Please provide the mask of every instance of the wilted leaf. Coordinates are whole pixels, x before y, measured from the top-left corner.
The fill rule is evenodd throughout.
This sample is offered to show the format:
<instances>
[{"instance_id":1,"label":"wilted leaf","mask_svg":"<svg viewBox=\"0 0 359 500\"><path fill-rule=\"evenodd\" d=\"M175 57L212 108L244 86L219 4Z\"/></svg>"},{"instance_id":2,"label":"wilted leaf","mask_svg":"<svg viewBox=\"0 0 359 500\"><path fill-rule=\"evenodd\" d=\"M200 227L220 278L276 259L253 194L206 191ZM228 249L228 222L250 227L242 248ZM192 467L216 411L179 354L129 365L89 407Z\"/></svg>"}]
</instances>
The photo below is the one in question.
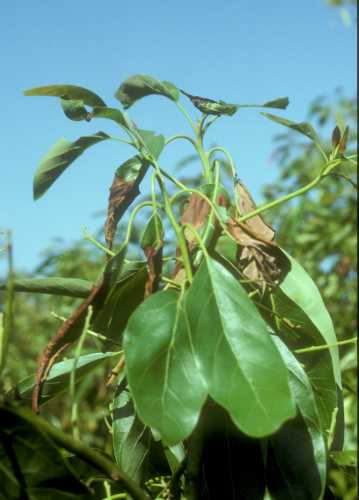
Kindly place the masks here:
<instances>
[{"instance_id":1,"label":"wilted leaf","mask_svg":"<svg viewBox=\"0 0 359 500\"><path fill-rule=\"evenodd\" d=\"M321 144L319 137L317 133L310 123L304 122L296 123L283 118L278 116L267 113L260 113L265 117L282 125L295 130L311 139L315 144Z\"/></svg>"},{"instance_id":2,"label":"wilted leaf","mask_svg":"<svg viewBox=\"0 0 359 500\"><path fill-rule=\"evenodd\" d=\"M231 116L235 114L238 109L237 105L226 103L223 101L217 101L210 99L202 97L192 95L182 90L181 89L181 93L188 97L191 101L193 105L203 113L205 114L218 115L216 116L226 115Z\"/></svg>"},{"instance_id":3,"label":"wilted leaf","mask_svg":"<svg viewBox=\"0 0 359 500\"><path fill-rule=\"evenodd\" d=\"M174 101L179 100L179 90L170 82L158 80L148 75L134 75L124 81L116 92L115 97L121 102L125 109L129 108L131 106L137 101L142 98L149 95L162 95Z\"/></svg>"},{"instance_id":4,"label":"wilted leaf","mask_svg":"<svg viewBox=\"0 0 359 500\"><path fill-rule=\"evenodd\" d=\"M110 138L108 135L102 132L97 132L99 133L89 136L85 136L81 137L76 141L72 143L63 138L58 141L50 150L41 162L35 174L33 190L35 200L41 197L74 160L75 160L88 148L102 141Z\"/></svg>"},{"instance_id":5,"label":"wilted leaf","mask_svg":"<svg viewBox=\"0 0 359 500\"><path fill-rule=\"evenodd\" d=\"M73 278L50 277L52 278L32 278L16 279L13 284L15 292L41 293L45 294L66 296L73 297L87 297L93 287L93 283L85 280ZM0 283L0 290L6 290L6 283Z\"/></svg>"},{"instance_id":6,"label":"wilted leaf","mask_svg":"<svg viewBox=\"0 0 359 500\"><path fill-rule=\"evenodd\" d=\"M265 223L261 216L257 215L242 223L237 222L234 218L230 218L227 223L229 231L239 244L238 261L239 268L243 275L252 282L260 286L263 292L267 284L276 285L282 281L290 268L290 263L284 254L274 241L275 233L273 229ZM241 216L247 215L256 209L256 205L242 182L237 181L235 187L238 197L238 206Z\"/></svg>"},{"instance_id":7,"label":"wilted leaf","mask_svg":"<svg viewBox=\"0 0 359 500\"><path fill-rule=\"evenodd\" d=\"M41 395L39 401L40 405L45 403L63 391L68 389L70 375L73 368L74 359L68 359L54 364L50 370L46 380L43 385ZM93 353L78 357L76 368L76 383L78 383L83 377L102 364L113 357L119 355L115 352ZM19 382L11 392L16 399L20 398L23 400L31 400L31 394L35 385L35 376L32 375Z\"/></svg>"},{"instance_id":8,"label":"wilted leaf","mask_svg":"<svg viewBox=\"0 0 359 500\"><path fill-rule=\"evenodd\" d=\"M149 166L148 162L144 161L140 156L136 155L125 162L117 169L110 190L110 194L108 204L107 218L105 224L105 238L108 246L111 250L116 229L119 221L127 209L133 201L140 193L139 186Z\"/></svg>"},{"instance_id":9,"label":"wilted leaf","mask_svg":"<svg viewBox=\"0 0 359 500\"><path fill-rule=\"evenodd\" d=\"M86 105L94 107L97 106L106 106L105 102L95 93L85 88L79 86L63 84L64 85L54 85L37 87L30 89L24 91L24 95L29 96L52 96L59 97L64 99L79 100L83 102Z\"/></svg>"},{"instance_id":10,"label":"wilted leaf","mask_svg":"<svg viewBox=\"0 0 359 500\"><path fill-rule=\"evenodd\" d=\"M199 416L200 409L207 395L206 387L198 368L183 314L183 304L177 293L171 290L165 290L152 295L143 302L132 315L128 323L124 336L124 345L127 375L129 384L138 414L144 423L158 431L167 444L175 444L186 438L193 430Z\"/></svg>"},{"instance_id":11,"label":"wilted leaf","mask_svg":"<svg viewBox=\"0 0 359 500\"><path fill-rule=\"evenodd\" d=\"M147 224L141 239L141 247L145 254L147 261L147 280L145 290L145 298L158 290L158 288L162 271L163 236L164 238L162 220L158 214L154 213L149 220Z\"/></svg>"},{"instance_id":12,"label":"wilted leaf","mask_svg":"<svg viewBox=\"0 0 359 500\"><path fill-rule=\"evenodd\" d=\"M284 421L295 415L295 408L288 385L287 370L277 349L268 333L267 327L243 288L234 276L221 265L208 257L202 263L185 295L185 308L187 322L196 357L199 361L199 368L207 384L210 396L228 411L232 419L241 431L252 437L262 437L276 431Z\"/></svg>"}]
</instances>

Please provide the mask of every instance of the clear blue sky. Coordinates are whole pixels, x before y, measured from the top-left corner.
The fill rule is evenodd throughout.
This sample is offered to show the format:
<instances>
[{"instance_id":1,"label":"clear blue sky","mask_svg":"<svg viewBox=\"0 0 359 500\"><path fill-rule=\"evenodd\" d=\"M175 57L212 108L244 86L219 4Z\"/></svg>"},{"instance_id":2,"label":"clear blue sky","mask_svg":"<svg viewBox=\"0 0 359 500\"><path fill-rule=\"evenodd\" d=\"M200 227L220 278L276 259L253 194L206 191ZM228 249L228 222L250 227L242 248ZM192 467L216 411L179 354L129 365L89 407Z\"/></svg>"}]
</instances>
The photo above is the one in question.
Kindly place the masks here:
<instances>
[{"instance_id":1,"label":"clear blue sky","mask_svg":"<svg viewBox=\"0 0 359 500\"><path fill-rule=\"evenodd\" d=\"M170 81L192 93L230 102L251 103L288 95L291 105L280 114L296 121L305 119L309 103L318 95L331 94L338 85L351 97L356 89L355 20L353 26L345 27L337 9L327 7L324 0L287 1L243 0L152 1L108 0L102 3L89 0L50 2L14 0L2 4L0 17L2 82L1 131L0 229L12 229L16 269L32 270L39 261L39 254L56 236L62 236L67 243L82 237L82 224L94 232L102 222L92 214L106 208L109 187L115 168L133 153L127 146L106 142L92 148L74 163L46 194L35 203L32 199L32 178L40 159L61 136L72 140L99 130L114 132L116 126L101 120L90 123L69 121L63 114L56 98L45 97L23 97L22 90L35 86L59 83L70 83L87 87L101 95L108 105L120 105L112 96L120 83L132 74L143 73ZM232 119L224 118L215 125L210 139L228 148L234 156L239 174L259 202L262 185L273 180L278 173L276 165L270 160L273 136L280 131L279 126L265 120L254 110L243 110ZM175 107L165 98L149 97L130 109L131 116L141 128L155 129L167 136L189 129ZM179 159L190 152L189 145L171 145L163 158L165 167L171 170ZM4 268L4 258L0 258L0 275Z\"/></svg>"}]
</instances>

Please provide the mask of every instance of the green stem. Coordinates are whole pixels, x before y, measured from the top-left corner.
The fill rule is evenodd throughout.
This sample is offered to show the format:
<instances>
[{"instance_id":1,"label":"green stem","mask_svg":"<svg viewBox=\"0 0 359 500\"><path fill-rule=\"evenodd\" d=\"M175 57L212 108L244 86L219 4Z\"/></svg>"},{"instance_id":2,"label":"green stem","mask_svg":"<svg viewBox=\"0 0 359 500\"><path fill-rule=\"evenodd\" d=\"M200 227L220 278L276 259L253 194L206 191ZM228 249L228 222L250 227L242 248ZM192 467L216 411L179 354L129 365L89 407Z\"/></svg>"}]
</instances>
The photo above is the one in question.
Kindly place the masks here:
<instances>
[{"instance_id":1,"label":"green stem","mask_svg":"<svg viewBox=\"0 0 359 500\"><path fill-rule=\"evenodd\" d=\"M83 235L84 239L88 241L101 250L111 257L115 256L115 253L99 242L90 234L85 226L83 226Z\"/></svg>"},{"instance_id":2,"label":"green stem","mask_svg":"<svg viewBox=\"0 0 359 500\"><path fill-rule=\"evenodd\" d=\"M177 107L184 116L195 134L197 135L197 129L193 121L190 116L186 110L179 101L176 101L176 103Z\"/></svg>"},{"instance_id":3,"label":"green stem","mask_svg":"<svg viewBox=\"0 0 359 500\"><path fill-rule=\"evenodd\" d=\"M251 218L275 207L281 204L289 201L296 197L304 194L313 188L336 166L342 162L337 160L334 162L328 162L322 170L322 172L306 185L292 193L291 193L266 204L247 214L240 217L236 222L241 223Z\"/></svg>"},{"instance_id":4,"label":"green stem","mask_svg":"<svg viewBox=\"0 0 359 500\"><path fill-rule=\"evenodd\" d=\"M90 323L92 315L92 306L89 306L84 325L75 353L71 370L70 377L70 381L69 392L71 404L71 416L72 434L75 439L80 439L80 435L78 423L78 402L76 396L75 390L76 382L76 372L78 361L81 355L81 353L86 336Z\"/></svg>"},{"instance_id":5,"label":"green stem","mask_svg":"<svg viewBox=\"0 0 359 500\"><path fill-rule=\"evenodd\" d=\"M80 441L74 439L49 423L41 417L36 415L32 411L17 406L13 411L32 425L34 425L42 432L50 437L56 444L77 456L103 473L112 480L117 482L132 496L134 500L150 500L149 495L143 490L116 465L113 461L108 459L104 455L85 445Z\"/></svg>"},{"instance_id":6,"label":"green stem","mask_svg":"<svg viewBox=\"0 0 359 500\"><path fill-rule=\"evenodd\" d=\"M230 165L230 166L232 173L232 177L235 178L236 178L237 175L232 157L226 148L225 148L217 146L210 149L207 154L209 160L213 153L217 152L222 152L226 157Z\"/></svg>"},{"instance_id":7,"label":"green stem","mask_svg":"<svg viewBox=\"0 0 359 500\"><path fill-rule=\"evenodd\" d=\"M307 348L298 349L293 352L297 353L304 353L323 350L333 348L339 346L353 343L357 342L357 337L354 337L354 338L342 341L332 344L328 344L316 346L312 346Z\"/></svg>"},{"instance_id":8,"label":"green stem","mask_svg":"<svg viewBox=\"0 0 359 500\"><path fill-rule=\"evenodd\" d=\"M184 134L177 134L170 137L166 140L165 145L167 145L176 140L180 140L183 139L188 141L195 147L196 147L196 143L195 142L191 137Z\"/></svg>"}]
</instances>

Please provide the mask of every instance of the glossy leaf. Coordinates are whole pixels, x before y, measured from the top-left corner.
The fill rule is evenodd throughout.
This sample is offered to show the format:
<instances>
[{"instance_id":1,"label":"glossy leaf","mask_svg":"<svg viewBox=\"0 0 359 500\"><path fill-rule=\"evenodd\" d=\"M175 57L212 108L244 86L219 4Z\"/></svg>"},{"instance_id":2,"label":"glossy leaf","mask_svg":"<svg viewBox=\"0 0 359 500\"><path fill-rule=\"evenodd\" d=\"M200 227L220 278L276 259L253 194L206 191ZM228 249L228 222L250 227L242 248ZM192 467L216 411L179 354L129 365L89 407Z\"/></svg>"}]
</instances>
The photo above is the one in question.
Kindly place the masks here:
<instances>
[{"instance_id":1,"label":"glossy leaf","mask_svg":"<svg viewBox=\"0 0 359 500\"><path fill-rule=\"evenodd\" d=\"M332 346L329 350L332 361L336 383L341 387L341 379L338 348L336 345L337 341L332 321L317 287L311 278L300 264L292 257L286 254L291 263L291 270L287 275L285 279L280 286L281 291L300 308L315 326L321 336L321 340L317 344L328 344Z\"/></svg>"},{"instance_id":2,"label":"glossy leaf","mask_svg":"<svg viewBox=\"0 0 359 500\"><path fill-rule=\"evenodd\" d=\"M37 87L30 89L24 91L24 95L29 96L53 96L68 99L77 100L81 100L86 105L94 107L97 106L106 106L103 100L95 93L85 88L79 86L63 84L64 85L54 85Z\"/></svg>"},{"instance_id":3,"label":"glossy leaf","mask_svg":"<svg viewBox=\"0 0 359 500\"><path fill-rule=\"evenodd\" d=\"M64 500L76 497L82 500L95 498L77 475L76 471L71 467L61 451L54 445L53 441L49 438L34 425L17 414L15 409L9 408L0 408L1 427L0 432L0 449L1 463L0 472L1 490L0 497L9 500L17 500L21 498L28 498L32 500L43 500L47 498L55 500Z\"/></svg>"},{"instance_id":4,"label":"glossy leaf","mask_svg":"<svg viewBox=\"0 0 359 500\"><path fill-rule=\"evenodd\" d=\"M201 407L207 395L206 386L199 371L186 326L183 313L183 304L175 291L167 290L152 295L139 306L129 320L124 336L124 346L127 377L137 412L143 422L158 431L166 443L171 445L180 442L190 434L196 425Z\"/></svg>"},{"instance_id":5,"label":"glossy leaf","mask_svg":"<svg viewBox=\"0 0 359 500\"><path fill-rule=\"evenodd\" d=\"M156 159L158 159L165 145L165 139L163 135L156 135L156 133L148 130L137 129L137 132L141 138L144 143L146 151L152 155Z\"/></svg>"},{"instance_id":6,"label":"glossy leaf","mask_svg":"<svg viewBox=\"0 0 359 500\"><path fill-rule=\"evenodd\" d=\"M73 367L74 359L68 359L53 365L42 387L40 399L40 405L45 403L62 392L68 389L70 376ZM78 358L76 370L76 384L86 375L111 358L120 356L115 352L106 352L104 353L93 353L81 356ZM29 376L19 382L13 391L14 394L24 400L31 400L31 396L35 383L35 376Z\"/></svg>"},{"instance_id":7,"label":"glossy leaf","mask_svg":"<svg viewBox=\"0 0 359 500\"><path fill-rule=\"evenodd\" d=\"M267 113L262 112L261 114L268 119L287 127L292 129L306 136L312 140L315 144L320 144L320 140L318 135L314 128L309 123L305 122L296 123L281 117Z\"/></svg>"},{"instance_id":8,"label":"glossy leaf","mask_svg":"<svg viewBox=\"0 0 359 500\"><path fill-rule=\"evenodd\" d=\"M102 132L97 132L99 133L89 136L85 136L81 137L76 141L72 143L63 138L58 141L50 150L41 162L35 174L34 183L34 198L35 200L41 197L74 160L75 160L88 148L104 140L109 139L108 135Z\"/></svg>"},{"instance_id":9,"label":"glossy leaf","mask_svg":"<svg viewBox=\"0 0 359 500\"><path fill-rule=\"evenodd\" d=\"M324 438L326 429L322 429L315 398L309 378L299 362L279 337L274 336L273 339L289 371L289 384L297 405L306 425L312 444L315 463L320 477L321 487L321 493L324 492L326 481L326 465L327 461L325 440Z\"/></svg>"},{"instance_id":10,"label":"glossy leaf","mask_svg":"<svg viewBox=\"0 0 359 500\"><path fill-rule=\"evenodd\" d=\"M287 370L277 349L267 330L267 327L239 282L220 263L208 258L202 264L197 272L185 298L186 315L196 355L200 361L201 372L208 385L211 397L227 410L238 427L244 433L253 437L260 437L273 433L288 419L295 415L295 407L289 390Z\"/></svg>"},{"instance_id":11,"label":"glossy leaf","mask_svg":"<svg viewBox=\"0 0 359 500\"><path fill-rule=\"evenodd\" d=\"M170 82L158 80L148 75L139 75L141 74L132 76L123 82L115 94L115 97L121 102L125 109L127 109L140 99L149 95L162 95L174 101L179 100L179 90Z\"/></svg>"},{"instance_id":12,"label":"glossy leaf","mask_svg":"<svg viewBox=\"0 0 359 500\"><path fill-rule=\"evenodd\" d=\"M74 278L50 277L52 278L27 278L14 280L14 288L15 292L19 292L38 293L65 296L86 298L93 288L93 283L86 280ZM6 290L6 283L0 283L0 290Z\"/></svg>"},{"instance_id":13,"label":"glossy leaf","mask_svg":"<svg viewBox=\"0 0 359 500\"><path fill-rule=\"evenodd\" d=\"M151 437L149 431L136 416L131 398L124 379L118 385L112 407L112 419L113 441L114 453L116 462L122 470L138 483L142 481L143 477L143 470L149 451Z\"/></svg>"}]
</instances>

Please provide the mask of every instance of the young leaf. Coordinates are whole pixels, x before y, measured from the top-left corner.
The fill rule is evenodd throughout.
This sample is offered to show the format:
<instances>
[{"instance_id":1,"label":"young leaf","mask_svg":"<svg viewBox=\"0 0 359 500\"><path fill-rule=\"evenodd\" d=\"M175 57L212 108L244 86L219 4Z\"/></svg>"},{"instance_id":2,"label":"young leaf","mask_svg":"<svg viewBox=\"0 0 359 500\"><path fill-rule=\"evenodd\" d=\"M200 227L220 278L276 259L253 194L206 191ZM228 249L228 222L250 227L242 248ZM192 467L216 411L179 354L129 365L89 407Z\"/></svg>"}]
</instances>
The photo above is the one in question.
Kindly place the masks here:
<instances>
[{"instance_id":1,"label":"young leaf","mask_svg":"<svg viewBox=\"0 0 359 500\"><path fill-rule=\"evenodd\" d=\"M307 375L299 362L279 337L274 336L273 339L289 371L289 384L299 410L306 425L308 433L310 437L312 445L315 464L320 478L321 486L321 495L324 491L326 482L326 465L327 461L326 452L326 446L323 432L327 429L322 429L315 398L310 381Z\"/></svg>"},{"instance_id":2,"label":"young leaf","mask_svg":"<svg viewBox=\"0 0 359 500\"><path fill-rule=\"evenodd\" d=\"M143 422L158 431L166 443L173 444L180 442L190 434L194 428L198 419L201 407L207 395L206 386L198 369L198 364L192 349L191 340L183 313L183 302L173 290L165 290L152 295L139 306L129 320L124 336L124 345L127 377L137 412Z\"/></svg>"},{"instance_id":3,"label":"young leaf","mask_svg":"<svg viewBox=\"0 0 359 500\"><path fill-rule=\"evenodd\" d=\"M284 97L282 98L278 98L274 100L269 101L261 105L261 107L267 107L281 109L286 109L289 103L289 101L288 97Z\"/></svg>"},{"instance_id":4,"label":"young leaf","mask_svg":"<svg viewBox=\"0 0 359 500\"><path fill-rule=\"evenodd\" d=\"M41 162L35 174L33 191L35 200L41 197L74 160L75 160L88 148L111 137L101 131L96 134L89 136L85 136L81 137L76 141L72 143L63 138L58 141L50 150Z\"/></svg>"},{"instance_id":5,"label":"young leaf","mask_svg":"<svg viewBox=\"0 0 359 500\"><path fill-rule=\"evenodd\" d=\"M58 295L72 297L79 297L83 298L87 297L93 287L93 283L85 280L73 278L50 277L52 278L32 278L16 279L13 284L15 292L42 293L52 295ZM0 290L6 290L6 283L0 283Z\"/></svg>"},{"instance_id":6,"label":"young leaf","mask_svg":"<svg viewBox=\"0 0 359 500\"><path fill-rule=\"evenodd\" d=\"M272 433L280 427L284 421L295 415L295 406L289 390L287 370L276 347L267 331L267 327L243 288L231 273L214 260L207 258L196 273L193 281L185 297L185 307L187 320L196 355L200 361L201 372L208 385L211 397L226 409L235 423L242 432L253 437L262 437ZM275 397L276 405L272 404Z\"/></svg>"},{"instance_id":7,"label":"young leaf","mask_svg":"<svg viewBox=\"0 0 359 500\"><path fill-rule=\"evenodd\" d=\"M223 101L217 101L210 99L202 97L192 95L182 90L181 89L181 93L188 97L191 101L193 105L203 113L209 115L214 115L218 116L225 115L231 116L235 114L238 109L238 105L226 103Z\"/></svg>"},{"instance_id":8,"label":"young leaf","mask_svg":"<svg viewBox=\"0 0 359 500\"><path fill-rule=\"evenodd\" d=\"M343 135L340 141L339 146L339 153L344 154L346 149L347 144L349 135L349 128L347 125L343 133Z\"/></svg>"},{"instance_id":9,"label":"young leaf","mask_svg":"<svg viewBox=\"0 0 359 500\"><path fill-rule=\"evenodd\" d=\"M135 414L132 401L126 385L125 378L118 385L112 407L112 417L113 445L116 462L126 474L140 484L144 477L144 468L149 452L151 438L149 429L145 427Z\"/></svg>"},{"instance_id":10,"label":"young leaf","mask_svg":"<svg viewBox=\"0 0 359 500\"><path fill-rule=\"evenodd\" d=\"M85 88L79 86L63 84L64 85L54 85L37 87L30 89L24 91L24 95L29 96L53 96L63 98L63 99L80 100L86 105L93 107L98 106L106 106L105 102L95 93Z\"/></svg>"},{"instance_id":11,"label":"young leaf","mask_svg":"<svg viewBox=\"0 0 359 500\"><path fill-rule=\"evenodd\" d=\"M156 135L155 132L149 131L147 130L137 129L137 132L140 136L145 145L146 151L152 155L157 161L165 145L165 139L163 135Z\"/></svg>"},{"instance_id":12,"label":"young leaf","mask_svg":"<svg viewBox=\"0 0 359 500\"><path fill-rule=\"evenodd\" d=\"M43 385L39 402L42 405L68 388L70 375L73 368L74 359L68 359L54 364L50 370L46 380ZM116 356L118 357L118 353L113 352L93 353L78 357L76 372L76 384L86 375L108 360ZM35 376L32 375L20 381L12 391L15 397L19 397L24 400L31 400L31 396L35 383Z\"/></svg>"},{"instance_id":13,"label":"young leaf","mask_svg":"<svg viewBox=\"0 0 359 500\"><path fill-rule=\"evenodd\" d=\"M110 190L110 194L108 204L107 218L105 224L105 236L108 247L112 249L113 240L118 223L125 212L132 202L140 193L139 186L143 178L147 171L149 165L147 161L143 160L140 156L136 155L125 162L117 169Z\"/></svg>"},{"instance_id":14,"label":"young leaf","mask_svg":"<svg viewBox=\"0 0 359 500\"><path fill-rule=\"evenodd\" d=\"M333 131L332 134L332 144L333 148L335 148L339 145L341 137L341 132L339 127L337 126L336 126Z\"/></svg>"},{"instance_id":15,"label":"young leaf","mask_svg":"<svg viewBox=\"0 0 359 500\"><path fill-rule=\"evenodd\" d=\"M66 116L70 119L76 121L80 121L85 120L90 121L91 115L85 107L83 100L77 100L60 98L62 108Z\"/></svg>"},{"instance_id":16,"label":"young leaf","mask_svg":"<svg viewBox=\"0 0 359 500\"><path fill-rule=\"evenodd\" d=\"M278 116L267 113L261 112L261 114L268 119L278 123L282 125L295 130L311 139L315 144L321 144L319 137L317 133L310 123L304 122L296 123L283 118Z\"/></svg>"},{"instance_id":17,"label":"young leaf","mask_svg":"<svg viewBox=\"0 0 359 500\"><path fill-rule=\"evenodd\" d=\"M121 102L125 109L127 109L140 99L149 95L162 95L174 101L179 100L179 91L176 86L170 82L164 81L160 81L148 75L134 75L124 81L116 92L115 97Z\"/></svg>"}]
</instances>

